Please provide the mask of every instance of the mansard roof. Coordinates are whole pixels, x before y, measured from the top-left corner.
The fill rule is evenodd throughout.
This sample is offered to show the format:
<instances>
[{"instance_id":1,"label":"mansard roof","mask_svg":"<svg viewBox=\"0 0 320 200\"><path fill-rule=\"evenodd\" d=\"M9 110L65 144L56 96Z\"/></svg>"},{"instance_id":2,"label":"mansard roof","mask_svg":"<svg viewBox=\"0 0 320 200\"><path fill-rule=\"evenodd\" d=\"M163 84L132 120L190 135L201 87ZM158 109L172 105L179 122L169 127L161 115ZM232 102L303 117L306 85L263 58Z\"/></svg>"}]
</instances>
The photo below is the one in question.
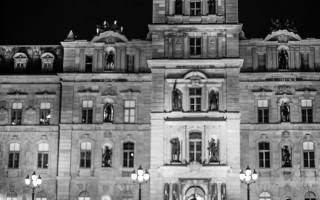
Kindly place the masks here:
<instances>
[{"instance_id":1,"label":"mansard roof","mask_svg":"<svg viewBox=\"0 0 320 200\"><path fill-rule=\"evenodd\" d=\"M288 30L277 30L279 31L275 31L270 34L268 34L264 40L267 41L272 41L285 42L285 43L289 41L300 41L302 40L300 36L297 34L293 32L289 32Z\"/></svg>"}]
</instances>

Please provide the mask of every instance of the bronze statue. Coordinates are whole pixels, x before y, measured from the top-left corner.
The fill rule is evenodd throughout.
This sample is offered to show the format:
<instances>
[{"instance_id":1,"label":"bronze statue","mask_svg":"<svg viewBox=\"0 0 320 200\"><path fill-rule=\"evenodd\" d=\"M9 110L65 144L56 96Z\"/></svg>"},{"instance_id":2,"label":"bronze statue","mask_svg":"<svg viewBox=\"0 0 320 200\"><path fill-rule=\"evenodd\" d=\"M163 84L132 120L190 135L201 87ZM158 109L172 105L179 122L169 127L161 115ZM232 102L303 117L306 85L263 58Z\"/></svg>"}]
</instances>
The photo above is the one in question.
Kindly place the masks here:
<instances>
[{"instance_id":1,"label":"bronze statue","mask_svg":"<svg viewBox=\"0 0 320 200\"><path fill-rule=\"evenodd\" d=\"M212 90L209 95L209 109L210 111L214 110L218 110L219 100L219 93Z\"/></svg>"},{"instance_id":2,"label":"bronze statue","mask_svg":"<svg viewBox=\"0 0 320 200\"><path fill-rule=\"evenodd\" d=\"M281 107L281 121L285 122L289 122L290 120L289 115L290 117L290 105L289 107L288 103L283 103Z\"/></svg>"},{"instance_id":3,"label":"bronze statue","mask_svg":"<svg viewBox=\"0 0 320 200\"><path fill-rule=\"evenodd\" d=\"M102 167L111 167L112 162L111 160L112 154L112 150L108 148L110 147L106 146L105 147L104 152L102 156Z\"/></svg>"},{"instance_id":4,"label":"bronze statue","mask_svg":"<svg viewBox=\"0 0 320 200\"><path fill-rule=\"evenodd\" d=\"M219 148L217 143L216 145L215 139L211 138L211 141L208 142L209 158L209 162L219 162Z\"/></svg>"},{"instance_id":5,"label":"bronze statue","mask_svg":"<svg viewBox=\"0 0 320 200\"><path fill-rule=\"evenodd\" d=\"M271 18L271 25L270 30L271 34L273 32L275 32L281 29L281 25L279 19L273 20L273 18Z\"/></svg>"},{"instance_id":6,"label":"bronze statue","mask_svg":"<svg viewBox=\"0 0 320 200\"><path fill-rule=\"evenodd\" d=\"M282 149L282 167L292 167L291 159L291 155L290 153L287 145L285 145Z\"/></svg>"},{"instance_id":7,"label":"bronze statue","mask_svg":"<svg viewBox=\"0 0 320 200\"><path fill-rule=\"evenodd\" d=\"M106 69L109 70L113 70L114 68L114 59L115 55L114 55L113 51L110 51L106 56Z\"/></svg>"},{"instance_id":8,"label":"bronze statue","mask_svg":"<svg viewBox=\"0 0 320 200\"><path fill-rule=\"evenodd\" d=\"M177 85L176 81L175 81L172 93L172 110L175 111L181 111L182 109L182 94L180 90L176 88L176 83Z\"/></svg>"},{"instance_id":9,"label":"bronze statue","mask_svg":"<svg viewBox=\"0 0 320 200\"><path fill-rule=\"evenodd\" d=\"M170 141L172 145L172 155L171 153L172 157L171 160L174 162L180 162L180 142L178 138L174 138Z\"/></svg>"},{"instance_id":10,"label":"bronze statue","mask_svg":"<svg viewBox=\"0 0 320 200\"><path fill-rule=\"evenodd\" d=\"M279 53L279 69L288 69L288 53L285 49L281 49Z\"/></svg>"},{"instance_id":11,"label":"bronze statue","mask_svg":"<svg viewBox=\"0 0 320 200\"><path fill-rule=\"evenodd\" d=\"M104 122L112 122L113 120L113 110L112 105L108 104L104 107Z\"/></svg>"}]
</instances>

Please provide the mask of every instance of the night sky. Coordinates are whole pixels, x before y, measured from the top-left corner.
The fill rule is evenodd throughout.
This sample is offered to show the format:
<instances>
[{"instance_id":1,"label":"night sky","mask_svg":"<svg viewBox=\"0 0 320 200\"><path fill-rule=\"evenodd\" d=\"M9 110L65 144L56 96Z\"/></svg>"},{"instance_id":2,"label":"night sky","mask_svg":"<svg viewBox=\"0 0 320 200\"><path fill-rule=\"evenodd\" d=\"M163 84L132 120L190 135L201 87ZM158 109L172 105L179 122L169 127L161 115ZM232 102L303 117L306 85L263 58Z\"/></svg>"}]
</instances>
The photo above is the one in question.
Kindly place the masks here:
<instances>
[{"instance_id":1,"label":"night sky","mask_svg":"<svg viewBox=\"0 0 320 200\"><path fill-rule=\"evenodd\" d=\"M152 0L90 0L66 0L62 3L57 3L61 0L53 1L49 1L45 0L40 2L32 0L33 1L11 1L1 2L0 8L1 20L0 45L37 45L58 44L65 39L71 28L78 39L91 40L95 33L96 25L101 25L105 19L110 23L117 19L119 25L123 25L125 35L130 39L145 39L148 32L148 26L152 21ZM248 38L263 38L268 34L270 25L270 18L278 18L284 22L287 18L293 20L296 26L299 35L303 38L320 38L320 0L306 0L302 1L294 0L239 0L239 22L243 24L243 28L245 33Z\"/></svg>"}]
</instances>

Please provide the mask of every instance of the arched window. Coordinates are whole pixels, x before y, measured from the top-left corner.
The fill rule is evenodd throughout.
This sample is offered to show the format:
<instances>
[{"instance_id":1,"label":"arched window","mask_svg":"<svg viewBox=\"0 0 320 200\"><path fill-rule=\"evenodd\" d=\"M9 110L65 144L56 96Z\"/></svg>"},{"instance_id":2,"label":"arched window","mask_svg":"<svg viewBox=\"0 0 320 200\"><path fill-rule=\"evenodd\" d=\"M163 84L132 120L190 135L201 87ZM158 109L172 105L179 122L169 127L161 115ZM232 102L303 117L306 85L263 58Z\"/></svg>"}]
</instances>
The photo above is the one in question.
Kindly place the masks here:
<instances>
[{"instance_id":1,"label":"arched window","mask_svg":"<svg viewBox=\"0 0 320 200\"><path fill-rule=\"evenodd\" d=\"M112 104L108 103L106 105L105 103L103 114L104 122L113 122L114 111L113 106Z\"/></svg>"},{"instance_id":2,"label":"arched window","mask_svg":"<svg viewBox=\"0 0 320 200\"><path fill-rule=\"evenodd\" d=\"M303 162L304 164L302 165L306 168L315 168L315 152L314 143L309 141L305 141L307 142L303 142Z\"/></svg>"},{"instance_id":3,"label":"arched window","mask_svg":"<svg viewBox=\"0 0 320 200\"><path fill-rule=\"evenodd\" d=\"M310 191L306 193L305 196L305 200L316 200L316 196L312 191L311 193Z\"/></svg>"},{"instance_id":4,"label":"arched window","mask_svg":"<svg viewBox=\"0 0 320 200\"><path fill-rule=\"evenodd\" d=\"M26 67L28 60L28 56L27 58L26 54L22 53L17 53L13 56L14 62L14 68L15 72L24 72L26 71Z\"/></svg>"},{"instance_id":5,"label":"arched window","mask_svg":"<svg viewBox=\"0 0 320 200\"><path fill-rule=\"evenodd\" d=\"M6 200L17 200L17 193L13 191L11 191L8 193L7 194Z\"/></svg>"},{"instance_id":6,"label":"arched window","mask_svg":"<svg viewBox=\"0 0 320 200\"><path fill-rule=\"evenodd\" d=\"M123 144L123 167L130 168L134 167L134 143L130 142L127 142Z\"/></svg>"},{"instance_id":7,"label":"arched window","mask_svg":"<svg viewBox=\"0 0 320 200\"><path fill-rule=\"evenodd\" d=\"M133 200L133 196L132 192L128 191L124 191L122 194L121 200Z\"/></svg>"},{"instance_id":8,"label":"arched window","mask_svg":"<svg viewBox=\"0 0 320 200\"><path fill-rule=\"evenodd\" d=\"M258 149L259 153L259 167L262 168L270 168L270 143L268 142L261 142L258 144L259 150Z\"/></svg>"},{"instance_id":9,"label":"arched window","mask_svg":"<svg viewBox=\"0 0 320 200\"><path fill-rule=\"evenodd\" d=\"M102 160L102 167L112 167L112 146L110 145L105 145L103 149Z\"/></svg>"},{"instance_id":10,"label":"arched window","mask_svg":"<svg viewBox=\"0 0 320 200\"><path fill-rule=\"evenodd\" d=\"M47 196L46 196L45 192L41 191L42 192L38 192L36 195L36 200L47 200Z\"/></svg>"},{"instance_id":11,"label":"arched window","mask_svg":"<svg viewBox=\"0 0 320 200\"><path fill-rule=\"evenodd\" d=\"M90 200L90 196L89 192L85 191L82 191L79 195L79 196L78 200Z\"/></svg>"},{"instance_id":12,"label":"arched window","mask_svg":"<svg viewBox=\"0 0 320 200\"><path fill-rule=\"evenodd\" d=\"M18 143L10 143L9 148L9 153L8 168L17 168L15 169L19 168L19 162L20 148L20 144Z\"/></svg>"},{"instance_id":13,"label":"arched window","mask_svg":"<svg viewBox=\"0 0 320 200\"><path fill-rule=\"evenodd\" d=\"M201 133L197 132L191 132L189 135L189 156L190 162L196 161L201 163L202 159L202 148Z\"/></svg>"},{"instance_id":14,"label":"arched window","mask_svg":"<svg viewBox=\"0 0 320 200\"><path fill-rule=\"evenodd\" d=\"M53 54L49 53L45 53L41 55L42 67L42 72L49 72L53 70L53 66L54 60L55 58Z\"/></svg>"},{"instance_id":15,"label":"arched window","mask_svg":"<svg viewBox=\"0 0 320 200\"><path fill-rule=\"evenodd\" d=\"M85 168L90 168L91 166L91 158L92 150L92 146L90 142L82 142L80 146L80 167Z\"/></svg>"},{"instance_id":16,"label":"arched window","mask_svg":"<svg viewBox=\"0 0 320 200\"><path fill-rule=\"evenodd\" d=\"M46 143L42 143L38 144L38 168L48 168L48 159L49 149L49 145Z\"/></svg>"},{"instance_id":17,"label":"arched window","mask_svg":"<svg viewBox=\"0 0 320 200\"><path fill-rule=\"evenodd\" d=\"M267 192L262 192L259 196L259 200L271 200L271 195Z\"/></svg>"}]
</instances>

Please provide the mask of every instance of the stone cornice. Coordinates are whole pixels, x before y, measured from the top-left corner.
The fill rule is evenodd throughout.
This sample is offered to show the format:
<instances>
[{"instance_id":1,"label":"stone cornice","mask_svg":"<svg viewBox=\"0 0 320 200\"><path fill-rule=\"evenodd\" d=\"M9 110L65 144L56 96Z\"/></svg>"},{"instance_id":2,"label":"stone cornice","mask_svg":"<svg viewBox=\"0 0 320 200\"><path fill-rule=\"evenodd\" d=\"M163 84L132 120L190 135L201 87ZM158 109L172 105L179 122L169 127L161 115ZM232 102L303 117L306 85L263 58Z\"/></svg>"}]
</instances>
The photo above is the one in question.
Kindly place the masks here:
<instances>
[{"instance_id":1,"label":"stone cornice","mask_svg":"<svg viewBox=\"0 0 320 200\"><path fill-rule=\"evenodd\" d=\"M205 31L203 32L218 30L226 30L235 31L235 30L240 32L242 29L242 24L150 24L149 27L150 32L163 32L168 31L172 32L172 30L176 29L180 31L184 31L184 30L189 32L193 31L194 32Z\"/></svg>"}]
</instances>

